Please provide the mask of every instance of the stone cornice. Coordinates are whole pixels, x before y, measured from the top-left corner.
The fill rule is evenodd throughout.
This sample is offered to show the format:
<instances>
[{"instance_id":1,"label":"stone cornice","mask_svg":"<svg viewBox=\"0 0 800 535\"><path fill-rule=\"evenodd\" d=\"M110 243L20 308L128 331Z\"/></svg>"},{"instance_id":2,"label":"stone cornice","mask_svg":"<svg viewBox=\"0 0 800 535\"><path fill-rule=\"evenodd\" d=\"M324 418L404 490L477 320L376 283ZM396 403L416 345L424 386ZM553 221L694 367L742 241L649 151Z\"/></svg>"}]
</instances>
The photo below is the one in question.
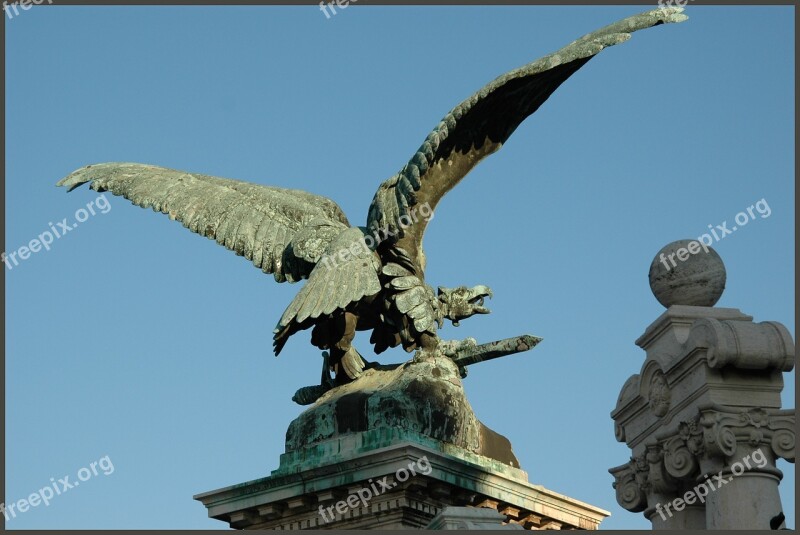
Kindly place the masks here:
<instances>
[{"instance_id":1,"label":"stone cornice","mask_svg":"<svg viewBox=\"0 0 800 535\"><path fill-rule=\"evenodd\" d=\"M673 306L651 325L637 343L647 350L647 357L639 373L628 379L623 387L611 416L615 423L615 437L637 451L655 431L674 432L678 419L685 419L692 407L709 404L774 408L780 407L780 393L783 388L782 373L794 368L794 343L788 329L776 322L752 323L752 318L735 309L718 309L703 307Z\"/></svg>"},{"instance_id":2,"label":"stone cornice","mask_svg":"<svg viewBox=\"0 0 800 535\"><path fill-rule=\"evenodd\" d=\"M400 507L409 512L418 504L428 504L423 516L429 520L439 511L430 509L430 504L486 506L486 500L496 503L498 510L514 522L534 526L533 519L558 523L566 528L596 529L609 512L530 483L525 480L508 477L433 449L411 443L406 443L367 453L359 458L344 462L334 467L322 467L297 474L264 478L194 496L208 508L209 516L231 523L233 527L270 525L274 527L287 525L319 522L317 508L337 501L366 486L369 479L386 479L393 491L374 497L369 503L369 510L373 512ZM426 456L432 469L428 475L418 474L405 482L394 481L392 473ZM293 496L303 496L307 501L299 504L290 503ZM363 514L353 509L352 515Z\"/></svg>"},{"instance_id":3,"label":"stone cornice","mask_svg":"<svg viewBox=\"0 0 800 535\"><path fill-rule=\"evenodd\" d=\"M716 308L680 305L674 305L669 308L647 328L643 334L635 341L636 345L645 350L654 343L665 335L671 334L675 342L682 345L688 336L690 328L695 320L708 317L709 310L713 311L714 317L720 320L743 321L752 321L753 317L742 313L739 309L727 308Z\"/></svg>"}]
</instances>

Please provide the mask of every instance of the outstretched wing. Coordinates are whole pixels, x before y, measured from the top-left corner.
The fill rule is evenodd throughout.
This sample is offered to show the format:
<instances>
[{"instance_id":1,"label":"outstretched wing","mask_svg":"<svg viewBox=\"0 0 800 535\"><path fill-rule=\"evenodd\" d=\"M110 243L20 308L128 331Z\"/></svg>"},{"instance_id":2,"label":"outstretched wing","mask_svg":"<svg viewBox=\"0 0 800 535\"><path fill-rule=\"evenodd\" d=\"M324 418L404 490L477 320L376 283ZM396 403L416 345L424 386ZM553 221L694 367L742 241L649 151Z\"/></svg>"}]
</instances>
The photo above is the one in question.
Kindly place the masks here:
<instances>
[{"instance_id":1,"label":"outstretched wing","mask_svg":"<svg viewBox=\"0 0 800 535\"><path fill-rule=\"evenodd\" d=\"M428 219L413 213L416 205L432 211L444 195L484 158L498 150L525 118L534 113L560 85L595 55L605 48L628 40L634 31L669 22L679 22L686 19L682 8L662 8L630 17L582 37L558 51L501 76L464 101L447 114L428 137L413 157L398 174L381 184L370 206L367 227L373 232L386 232L400 237L399 243L424 271L424 259L421 254L421 241Z\"/></svg>"},{"instance_id":2,"label":"outstretched wing","mask_svg":"<svg viewBox=\"0 0 800 535\"><path fill-rule=\"evenodd\" d=\"M380 293L381 286L378 274L381 268L381 261L377 254L367 246L362 228L349 228L334 239L328 246L325 252L314 268L309 279L285 311L274 330L274 353L278 355L289 337L296 332L307 328L316 323L319 317L326 318L336 311L345 310L352 304Z\"/></svg>"},{"instance_id":3,"label":"outstretched wing","mask_svg":"<svg viewBox=\"0 0 800 535\"><path fill-rule=\"evenodd\" d=\"M82 167L57 183L71 190L85 183L98 192L107 191L122 196L138 206L162 212L194 232L211 239L251 261L265 273L273 273L277 281L294 281L307 277L330 241L350 225L338 205L329 199L298 190L285 189L134 163L106 163Z\"/></svg>"}]
</instances>

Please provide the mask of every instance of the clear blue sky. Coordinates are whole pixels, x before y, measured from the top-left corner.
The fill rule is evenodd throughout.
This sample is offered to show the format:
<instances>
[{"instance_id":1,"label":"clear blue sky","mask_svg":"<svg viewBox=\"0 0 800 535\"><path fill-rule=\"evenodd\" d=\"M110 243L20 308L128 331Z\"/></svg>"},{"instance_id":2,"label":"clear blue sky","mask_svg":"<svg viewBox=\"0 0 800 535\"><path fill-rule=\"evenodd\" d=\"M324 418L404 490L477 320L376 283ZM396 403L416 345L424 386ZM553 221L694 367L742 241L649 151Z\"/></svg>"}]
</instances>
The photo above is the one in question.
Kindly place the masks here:
<instances>
[{"instance_id":1,"label":"clear blue sky","mask_svg":"<svg viewBox=\"0 0 800 535\"><path fill-rule=\"evenodd\" d=\"M651 28L600 54L563 85L499 152L483 163L440 204L425 239L430 285L488 284L495 292L491 313L445 329L444 338L476 337L481 343L529 332L546 339L535 351L474 366L465 383L472 406L486 424L509 438L532 482L609 510L605 528L646 528L646 519L618 508L607 469L628 461L629 449L615 441L610 414L624 380L638 371L645 355L633 342L663 311L646 283L649 264L657 251L672 240L696 237L764 198L772 215L753 221L714 246L727 264L728 286L718 306L739 308L759 321L777 320L794 332L794 18L793 7L704 7L688 4L686 23ZM81 165L109 161L133 161L311 191L337 200L354 224L363 224L377 184L399 170L446 111L496 76L548 53L608 23L656 6L637 7L350 7L328 20L317 7L94 7L38 6L6 22L6 252L15 250L98 197L85 187L68 195L54 183ZM17 500L108 455L115 472L98 476L9 522L7 528L222 528L191 495L264 476L277 466L287 426L302 410L289 399L296 389L318 380L320 359L306 332L293 337L278 360L271 353L271 330L300 285L279 284L230 252L161 216L109 195L111 211L94 217L6 273L6 501ZM794 527L794 466L781 461L783 499L789 525ZM784 407L794 407L793 373L785 375ZM399 363L408 356L398 349L380 360ZM357 345L366 355L369 335L360 333Z\"/></svg>"}]
</instances>

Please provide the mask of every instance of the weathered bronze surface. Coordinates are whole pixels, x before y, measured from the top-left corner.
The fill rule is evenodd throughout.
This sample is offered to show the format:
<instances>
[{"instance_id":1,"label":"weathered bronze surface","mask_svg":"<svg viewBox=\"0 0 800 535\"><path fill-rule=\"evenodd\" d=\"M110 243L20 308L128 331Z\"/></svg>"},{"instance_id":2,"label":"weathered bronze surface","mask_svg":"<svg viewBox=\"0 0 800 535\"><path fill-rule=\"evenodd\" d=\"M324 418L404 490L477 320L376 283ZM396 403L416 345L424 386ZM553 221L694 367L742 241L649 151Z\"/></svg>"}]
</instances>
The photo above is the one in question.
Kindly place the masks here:
<instances>
[{"instance_id":1,"label":"weathered bronze surface","mask_svg":"<svg viewBox=\"0 0 800 535\"><path fill-rule=\"evenodd\" d=\"M133 204L169 215L194 232L215 240L283 283L308 279L281 317L273 333L276 356L292 334L312 327L311 344L326 351L321 384L299 390L294 399L303 404L314 402L379 366L365 361L351 343L357 330L370 330L375 354L397 346L436 358L450 357L463 378L466 365L533 347L539 340L531 337L481 346L459 343L441 343L437 333L446 318L456 325L463 319L490 312L482 302L493 294L487 286L432 289L424 280L425 260L421 239L439 201L485 157L497 151L526 117L534 113L565 80L604 48L627 41L634 31L665 23L683 21L682 8L663 8L633 16L584 36L556 52L499 77L447 113L400 172L381 184L372 200L364 227L352 226L336 202L306 192L261 185L133 163L107 163L83 167L57 183L71 190L87 182L95 191L108 191L129 199ZM468 407L458 415L449 414L447 426L456 423L453 433L443 432L443 440L468 443L480 450L480 429ZM348 388L356 392L336 398L342 407L360 396L358 382ZM426 395L420 394L401 403L422 403ZM411 409L387 413L389 420ZM349 414L367 418L360 409ZM513 463L504 452L495 455ZM427 384L426 392L441 391ZM430 424L441 431L436 420ZM399 399L396 391L390 399Z\"/></svg>"}]
</instances>

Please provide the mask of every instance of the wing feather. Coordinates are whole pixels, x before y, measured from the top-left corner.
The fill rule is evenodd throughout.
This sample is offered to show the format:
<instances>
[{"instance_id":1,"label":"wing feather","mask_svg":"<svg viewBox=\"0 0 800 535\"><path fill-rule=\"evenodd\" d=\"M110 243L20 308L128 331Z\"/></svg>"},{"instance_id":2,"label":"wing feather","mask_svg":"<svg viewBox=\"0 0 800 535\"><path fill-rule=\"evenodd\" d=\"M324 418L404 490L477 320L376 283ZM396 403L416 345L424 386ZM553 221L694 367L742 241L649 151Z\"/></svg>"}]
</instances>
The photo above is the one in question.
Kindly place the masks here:
<instances>
[{"instance_id":1,"label":"wing feather","mask_svg":"<svg viewBox=\"0 0 800 535\"><path fill-rule=\"evenodd\" d=\"M307 328L312 324L311 320L336 313L363 299L378 294L381 290L379 275L381 264L378 255L364 246L364 230L357 228L351 228L344 231L329 245L311 273L307 282L285 311L274 331L274 343L276 354L280 352L287 338L299 330Z\"/></svg>"},{"instance_id":2,"label":"wing feather","mask_svg":"<svg viewBox=\"0 0 800 535\"><path fill-rule=\"evenodd\" d=\"M272 187L180 171L149 165L130 163L107 163L82 167L57 183L71 190L87 182L96 191L107 191L130 200L134 205L159 211L180 222L191 231L215 241L239 255L245 257L266 273L273 273L277 281L287 280L287 274L282 271L282 255L295 235L313 221L326 223L343 231L349 224L341 209L331 200L302 191ZM336 233L328 233L323 237L331 241ZM294 273L288 280L297 280ZM300 276L308 276L310 271Z\"/></svg>"},{"instance_id":3,"label":"wing feather","mask_svg":"<svg viewBox=\"0 0 800 535\"><path fill-rule=\"evenodd\" d=\"M374 196L368 215L367 226L370 232L387 231L399 237L398 245L406 249L420 268L424 270L424 258L421 252L421 242L429 218L402 219L411 215L414 206L427 204L432 211L444 195L485 157L499 150L522 121L537 110L558 87L591 58L605 48L628 40L634 31L669 22L680 22L687 18L679 7L665 7L630 17L584 36L556 52L499 77L452 109L434 129L400 172L382 184Z\"/></svg>"},{"instance_id":4,"label":"wing feather","mask_svg":"<svg viewBox=\"0 0 800 535\"><path fill-rule=\"evenodd\" d=\"M297 315L296 321L301 323L312 316L316 318L323 312L326 305L326 297L335 289L337 280L336 273L325 270L328 274L327 279L317 284L306 284L309 288L302 307Z\"/></svg>"},{"instance_id":5,"label":"wing feather","mask_svg":"<svg viewBox=\"0 0 800 535\"><path fill-rule=\"evenodd\" d=\"M353 274L347 273L340 269L330 270L331 275L331 279L336 281L331 289L329 286L329 291L326 291L320 310L322 314L329 315L339 308L343 308L347 303L343 306L339 307L339 303L348 292L347 281Z\"/></svg>"}]
</instances>

